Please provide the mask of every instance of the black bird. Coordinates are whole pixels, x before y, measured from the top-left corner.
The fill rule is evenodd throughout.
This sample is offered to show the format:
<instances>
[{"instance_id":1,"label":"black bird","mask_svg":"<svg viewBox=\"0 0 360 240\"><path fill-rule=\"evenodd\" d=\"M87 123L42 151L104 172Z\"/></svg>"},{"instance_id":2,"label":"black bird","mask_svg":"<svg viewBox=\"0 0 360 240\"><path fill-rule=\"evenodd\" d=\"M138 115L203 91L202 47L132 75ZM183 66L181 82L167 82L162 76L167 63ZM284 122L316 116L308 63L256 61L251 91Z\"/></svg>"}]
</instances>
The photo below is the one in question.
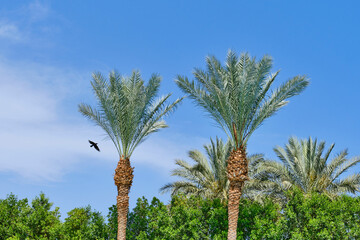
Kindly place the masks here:
<instances>
[{"instance_id":1,"label":"black bird","mask_svg":"<svg viewBox=\"0 0 360 240\"><path fill-rule=\"evenodd\" d=\"M100 150L98 146L96 145L98 144L90 140L88 140L91 145L90 146L90 147L94 147L96 150L100 152Z\"/></svg>"}]
</instances>

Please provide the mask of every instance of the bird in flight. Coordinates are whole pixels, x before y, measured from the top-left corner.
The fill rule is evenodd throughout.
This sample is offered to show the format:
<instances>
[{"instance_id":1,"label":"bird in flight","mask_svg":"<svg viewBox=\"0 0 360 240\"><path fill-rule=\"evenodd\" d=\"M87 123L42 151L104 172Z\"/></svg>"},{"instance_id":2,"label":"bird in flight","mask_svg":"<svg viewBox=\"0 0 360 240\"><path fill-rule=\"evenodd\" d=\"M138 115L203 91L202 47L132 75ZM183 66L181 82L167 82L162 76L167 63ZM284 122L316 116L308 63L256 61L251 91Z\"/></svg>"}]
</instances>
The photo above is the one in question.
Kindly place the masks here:
<instances>
[{"instance_id":1,"label":"bird in flight","mask_svg":"<svg viewBox=\"0 0 360 240\"><path fill-rule=\"evenodd\" d=\"M90 147L94 147L96 150L100 152L100 150L98 146L97 147L97 143L93 142L94 141L89 140L90 145L91 143Z\"/></svg>"}]
</instances>

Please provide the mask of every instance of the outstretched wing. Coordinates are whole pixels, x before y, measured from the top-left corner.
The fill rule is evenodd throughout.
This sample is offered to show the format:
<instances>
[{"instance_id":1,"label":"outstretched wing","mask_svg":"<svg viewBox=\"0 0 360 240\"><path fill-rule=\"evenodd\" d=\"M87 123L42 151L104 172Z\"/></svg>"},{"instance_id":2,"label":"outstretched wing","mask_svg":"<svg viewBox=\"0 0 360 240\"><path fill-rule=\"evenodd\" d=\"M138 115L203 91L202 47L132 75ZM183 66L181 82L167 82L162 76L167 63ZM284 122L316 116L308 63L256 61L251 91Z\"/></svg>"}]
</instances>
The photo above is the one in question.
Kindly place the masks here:
<instances>
[{"instance_id":1,"label":"outstretched wing","mask_svg":"<svg viewBox=\"0 0 360 240\"><path fill-rule=\"evenodd\" d=\"M98 151L100 152L100 150L98 146L96 145L98 144L94 144L94 148Z\"/></svg>"}]
</instances>

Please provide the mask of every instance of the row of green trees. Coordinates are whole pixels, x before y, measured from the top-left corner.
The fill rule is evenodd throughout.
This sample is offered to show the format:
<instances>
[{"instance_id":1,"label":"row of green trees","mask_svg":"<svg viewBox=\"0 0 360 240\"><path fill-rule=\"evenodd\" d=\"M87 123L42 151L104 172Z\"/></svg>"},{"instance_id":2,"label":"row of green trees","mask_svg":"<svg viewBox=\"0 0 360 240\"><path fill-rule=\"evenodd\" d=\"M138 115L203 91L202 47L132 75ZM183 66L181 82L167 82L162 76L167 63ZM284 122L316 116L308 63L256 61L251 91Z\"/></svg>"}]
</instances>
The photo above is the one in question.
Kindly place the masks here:
<instances>
[{"instance_id":1,"label":"row of green trees","mask_svg":"<svg viewBox=\"0 0 360 240\"><path fill-rule=\"evenodd\" d=\"M339 196L332 199L327 195L314 192L304 195L301 189L295 188L285 194L285 203L282 207L277 203L266 198L262 203L245 198L240 199L239 210L239 217L237 225L237 239L360 239L360 197L352 197L345 195ZM64 221L60 220L59 208L52 209L52 203L42 193L29 204L27 199L19 199L11 193L6 199L0 200L0 239L8 240L25 239L79 239L95 240L116 239L117 231L117 209L115 205L109 208L109 212L106 218L89 206L74 209L70 211ZM170 204L166 205L154 197L151 202L143 197L138 199L136 206L128 215L126 238L128 239L145 240L151 239L164 240L182 239L186 240L204 239L221 240L226 239L228 223L226 202L222 202L218 199L211 200L193 196L189 197L180 194L173 197Z\"/></svg>"},{"instance_id":2,"label":"row of green trees","mask_svg":"<svg viewBox=\"0 0 360 240\"><path fill-rule=\"evenodd\" d=\"M273 201L266 199L261 203L245 198L241 199L239 205L239 218L237 224L237 239L302 239L360 239L360 197L353 198L345 195L332 199L324 194L314 192L306 195L299 189L295 188L285 194L286 201L283 207ZM228 232L228 217L227 206L218 199L211 200L198 197L186 197L182 195L177 195L172 200L170 205L166 206L154 198L150 204L144 199L138 199L137 205L129 216L128 230L127 235L128 239L163 239L167 240L178 239L188 240L201 239L222 240L227 238Z\"/></svg>"}]
</instances>

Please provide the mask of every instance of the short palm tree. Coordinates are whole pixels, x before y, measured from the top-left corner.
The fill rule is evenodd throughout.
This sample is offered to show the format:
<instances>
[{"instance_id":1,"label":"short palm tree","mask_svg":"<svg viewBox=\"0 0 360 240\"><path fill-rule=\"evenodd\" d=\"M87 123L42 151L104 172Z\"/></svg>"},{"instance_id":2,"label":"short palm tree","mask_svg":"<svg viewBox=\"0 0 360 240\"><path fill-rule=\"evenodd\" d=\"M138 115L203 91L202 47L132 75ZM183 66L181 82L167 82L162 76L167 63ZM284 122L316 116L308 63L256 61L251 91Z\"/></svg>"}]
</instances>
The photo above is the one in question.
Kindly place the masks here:
<instances>
[{"instance_id":1,"label":"short palm tree","mask_svg":"<svg viewBox=\"0 0 360 240\"><path fill-rule=\"evenodd\" d=\"M247 54L241 54L240 59L234 52L229 51L225 66L222 66L220 62L214 57L206 57L207 67L206 71L198 69L194 71L195 80L189 81L187 77L178 76L176 82L180 89L184 92L209 114L216 122L227 134L232 141L233 149L228 159L227 166L227 176L229 180L229 191L228 216L229 222L228 239L235 240L237 227L239 202L244 183L248 178L248 163L246 153L247 142L254 131L269 117L275 114L279 109L287 104L287 99L302 92L308 84L305 76L297 76L289 80L270 93L270 88L279 72L271 74L272 60L269 56L265 56L259 61L251 57Z\"/></svg>"},{"instance_id":2,"label":"short palm tree","mask_svg":"<svg viewBox=\"0 0 360 240\"><path fill-rule=\"evenodd\" d=\"M341 179L341 177L344 173L356 165L360 162L360 156L351 158L347 158L348 152L344 150L338 154L329 162L331 152L334 147L333 143L326 152L324 140L318 143L316 139L299 140L292 136L288 141L284 148L278 146L273 149L281 161L265 161L261 163L257 170L257 178L265 180L268 187L268 194L282 194L287 190L295 186L300 189L306 194L313 192L318 192L326 194L330 197L334 197L342 193L355 193L360 191L360 176L359 172Z\"/></svg>"},{"instance_id":3,"label":"short palm tree","mask_svg":"<svg viewBox=\"0 0 360 240\"><path fill-rule=\"evenodd\" d=\"M226 172L227 159L231 152L232 148L230 140L224 144L222 140L217 138L215 143L211 138L211 143L207 145L204 145L206 156L198 150L192 150L188 152L189 158L193 160L194 164L192 165L186 161L177 159L175 162L179 167L172 171L172 176L176 176L184 179L164 185L160 190L163 193L171 191L171 195L175 195L179 193L183 193L187 195L195 195L210 199L220 199L224 204L228 199L228 193L229 183ZM264 159L262 154L256 154L248 157L249 161L249 165L251 165L249 174L251 178L251 169L255 169Z\"/></svg>"},{"instance_id":4,"label":"short palm tree","mask_svg":"<svg viewBox=\"0 0 360 240\"><path fill-rule=\"evenodd\" d=\"M115 171L114 180L117 187L118 194L117 199L118 225L118 235L117 239L126 239L126 226L129 201L128 195L132 184L133 176L133 169L130 164L130 157L137 146L144 141L147 136L167 126L162 118L174 111L181 98L168 105L167 101L171 94L169 94L159 99L155 99L159 90L161 78L157 75L152 75L146 87L139 72L134 71L130 77L123 77L114 71L109 74L109 80L105 79L100 73L93 74L93 80L91 84L98 102L98 109L94 108L86 104L79 104L79 111L86 117L102 128L114 144L119 155L119 160Z\"/></svg>"}]
</instances>

